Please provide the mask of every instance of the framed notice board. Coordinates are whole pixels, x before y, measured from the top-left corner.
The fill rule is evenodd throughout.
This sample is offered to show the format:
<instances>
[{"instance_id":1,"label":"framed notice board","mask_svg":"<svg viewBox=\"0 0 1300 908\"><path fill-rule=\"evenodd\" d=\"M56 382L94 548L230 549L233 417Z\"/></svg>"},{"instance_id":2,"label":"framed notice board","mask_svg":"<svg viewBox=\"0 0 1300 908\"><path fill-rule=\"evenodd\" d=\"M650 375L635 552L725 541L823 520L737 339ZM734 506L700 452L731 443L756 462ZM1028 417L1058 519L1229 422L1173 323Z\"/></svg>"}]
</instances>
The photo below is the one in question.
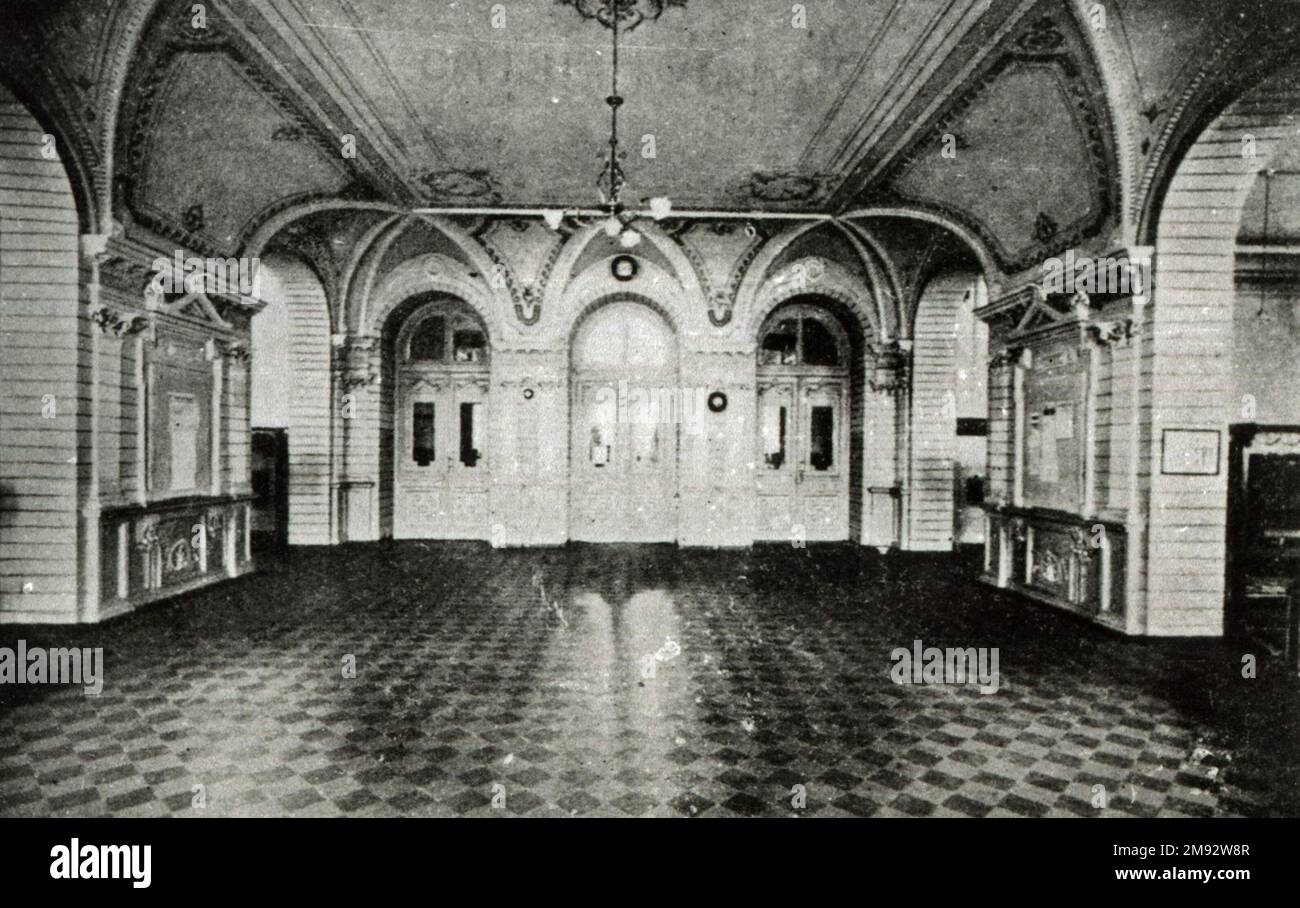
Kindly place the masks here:
<instances>
[{"instance_id":1,"label":"framed notice board","mask_svg":"<svg viewBox=\"0 0 1300 908\"><path fill-rule=\"evenodd\" d=\"M1024 423L1021 429L1024 474L1022 483L1023 505L1079 513L1084 504L1086 382L1086 365L1075 345L1059 344L1035 349L1031 367L1025 370L1023 386Z\"/></svg>"},{"instance_id":2,"label":"framed notice board","mask_svg":"<svg viewBox=\"0 0 1300 908\"><path fill-rule=\"evenodd\" d=\"M1181 429L1165 429L1162 434L1161 473L1167 475L1194 475L1217 476L1220 471L1220 458L1221 436L1217 429Z\"/></svg>"}]
</instances>

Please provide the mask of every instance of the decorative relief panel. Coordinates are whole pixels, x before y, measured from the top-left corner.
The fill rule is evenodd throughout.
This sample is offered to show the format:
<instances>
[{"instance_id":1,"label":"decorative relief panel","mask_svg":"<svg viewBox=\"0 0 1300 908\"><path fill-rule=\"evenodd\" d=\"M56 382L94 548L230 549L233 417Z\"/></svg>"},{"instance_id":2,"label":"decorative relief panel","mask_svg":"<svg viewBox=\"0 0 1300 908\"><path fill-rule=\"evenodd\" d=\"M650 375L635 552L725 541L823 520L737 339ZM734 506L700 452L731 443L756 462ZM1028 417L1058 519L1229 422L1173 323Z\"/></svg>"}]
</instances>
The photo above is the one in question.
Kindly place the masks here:
<instances>
[{"instance_id":1,"label":"decorative relief panel","mask_svg":"<svg viewBox=\"0 0 1300 908\"><path fill-rule=\"evenodd\" d=\"M750 178L747 189L749 196L758 201L778 203L808 202L821 195L824 179L821 175L786 171L781 172L754 172Z\"/></svg>"},{"instance_id":2,"label":"decorative relief panel","mask_svg":"<svg viewBox=\"0 0 1300 908\"><path fill-rule=\"evenodd\" d=\"M361 335L347 338L342 348L342 355L338 358L340 373L340 384L347 391L378 385L381 375L379 356L380 338L376 335Z\"/></svg>"},{"instance_id":3,"label":"decorative relief panel","mask_svg":"<svg viewBox=\"0 0 1300 908\"><path fill-rule=\"evenodd\" d=\"M100 546L101 556L101 602L118 604L108 608L110 612L120 611L123 603L138 605L191 588L243 573L251 567L247 535L248 499L231 498L209 503L182 502L144 508L136 506L106 510L101 516Z\"/></svg>"},{"instance_id":4,"label":"decorative relief panel","mask_svg":"<svg viewBox=\"0 0 1300 908\"><path fill-rule=\"evenodd\" d=\"M494 204L500 201L501 195L491 174L485 169L453 169L427 172L419 177L419 182L424 186L427 193L426 199L430 204L476 202L482 204Z\"/></svg>"},{"instance_id":5,"label":"decorative relief panel","mask_svg":"<svg viewBox=\"0 0 1300 908\"><path fill-rule=\"evenodd\" d=\"M707 300L709 321L715 327L724 327L730 323L740 285L756 255L766 241L766 237L752 223L737 221L720 221L703 224L689 225L672 235L690 262Z\"/></svg>"},{"instance_id":6,"label":"decorative relief panel","mask_svg":"<svg viewBox=\"0 0 1300 908\"><path fill-rule=\"evenodd\" d=\"M1122 525L1109 521L1086 520L1046 514L1027 509L993 508L988 511L983 582L1027 593L1033 597L1088 616L1116 629L1127 630L1125 579L1126 534Z\"/></svg>"},{"instance_id":7,"label":"decorative relief panel","mask_svg":"<svg viewBox=\"0 0 1300 908\"><path fill-rule=\"evenodd\" d=\"M148 327L150 323L147 317L115 309L102 305L89 311L87 316L103 333L112 335L119 338L123 338L139 334Z\"/></svg>"}]
</instances>

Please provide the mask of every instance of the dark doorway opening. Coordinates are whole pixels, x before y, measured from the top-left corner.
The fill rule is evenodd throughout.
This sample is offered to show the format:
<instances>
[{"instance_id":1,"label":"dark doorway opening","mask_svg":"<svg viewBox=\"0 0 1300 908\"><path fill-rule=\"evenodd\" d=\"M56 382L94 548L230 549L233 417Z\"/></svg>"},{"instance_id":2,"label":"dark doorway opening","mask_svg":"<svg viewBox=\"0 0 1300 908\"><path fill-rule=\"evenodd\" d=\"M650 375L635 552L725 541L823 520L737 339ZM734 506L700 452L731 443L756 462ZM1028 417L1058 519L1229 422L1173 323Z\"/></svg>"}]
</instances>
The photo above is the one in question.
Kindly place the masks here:
<instances>
[{"instance_id":1,"label":"dark doorway opening","mask_svg":"<svg viewBox=\"0 0 1300 908\"><path fill-rule=\"evenodd\" d=\"M251 468L254 499L252 516L251 539L254 554L284 550L288 543L289 494L289 448L287 431L282 428L253 428L252 433L252 461Z\"/></svg>"},{"instance_id":2,"label":"dark doorway opening","mask_svg":"<svg viewBox=\"0 0 1300 908\"><path fill-rule=\"evenodd\" d=\"M1262 647L1277 656L1287 650L1294 616L1289 600L1300 588L1300 457L1300 425L1260 425L1251 423L1232 425L1228 467L1229 486L1227 516L1227 611L1225 617L1225 635Z\"/></svg>"}]
</instances>

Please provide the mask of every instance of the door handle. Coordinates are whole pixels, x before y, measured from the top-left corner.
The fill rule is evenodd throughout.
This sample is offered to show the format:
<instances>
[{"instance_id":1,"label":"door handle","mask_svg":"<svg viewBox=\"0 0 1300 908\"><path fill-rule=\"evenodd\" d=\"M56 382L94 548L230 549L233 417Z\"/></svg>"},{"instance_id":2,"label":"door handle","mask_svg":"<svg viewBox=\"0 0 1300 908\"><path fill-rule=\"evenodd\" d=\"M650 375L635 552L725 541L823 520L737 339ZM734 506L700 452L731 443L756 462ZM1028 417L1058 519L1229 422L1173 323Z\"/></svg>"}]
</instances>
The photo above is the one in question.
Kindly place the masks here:
<instances>
[{"instance_id":1,"label":"door handle","mask_svg":"<svg viewBox=\"0 0 1300 908\"><path fill-rule=\"evenodd\" d=\"M798 483L802 483L804 479L804 469L801 465L796 472L796 480Z\"/></svg>"}]
</instances>

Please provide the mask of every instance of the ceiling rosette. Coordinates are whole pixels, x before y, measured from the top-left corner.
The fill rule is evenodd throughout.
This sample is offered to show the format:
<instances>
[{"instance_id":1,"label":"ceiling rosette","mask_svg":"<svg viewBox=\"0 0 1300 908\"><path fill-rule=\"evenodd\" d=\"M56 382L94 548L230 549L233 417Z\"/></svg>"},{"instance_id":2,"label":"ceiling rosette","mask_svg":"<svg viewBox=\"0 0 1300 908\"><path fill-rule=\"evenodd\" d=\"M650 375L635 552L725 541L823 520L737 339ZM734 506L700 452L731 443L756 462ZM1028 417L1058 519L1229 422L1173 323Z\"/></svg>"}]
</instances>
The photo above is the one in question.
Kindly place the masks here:
<instances>
[{"instance_id":1,"label":"ceiling rosette","mask_svg":"<svg viewBox=\"0 0 1300 908\"><path fill-rule=\"evenodd\" d=\"M617 15L620 31L631 31L643 22L656 20L670 7L685 8L687 0L558 0L561 4L573 7L583 18L595 20L607 28L612 28Z\"/></svg>"}]
</instances>

